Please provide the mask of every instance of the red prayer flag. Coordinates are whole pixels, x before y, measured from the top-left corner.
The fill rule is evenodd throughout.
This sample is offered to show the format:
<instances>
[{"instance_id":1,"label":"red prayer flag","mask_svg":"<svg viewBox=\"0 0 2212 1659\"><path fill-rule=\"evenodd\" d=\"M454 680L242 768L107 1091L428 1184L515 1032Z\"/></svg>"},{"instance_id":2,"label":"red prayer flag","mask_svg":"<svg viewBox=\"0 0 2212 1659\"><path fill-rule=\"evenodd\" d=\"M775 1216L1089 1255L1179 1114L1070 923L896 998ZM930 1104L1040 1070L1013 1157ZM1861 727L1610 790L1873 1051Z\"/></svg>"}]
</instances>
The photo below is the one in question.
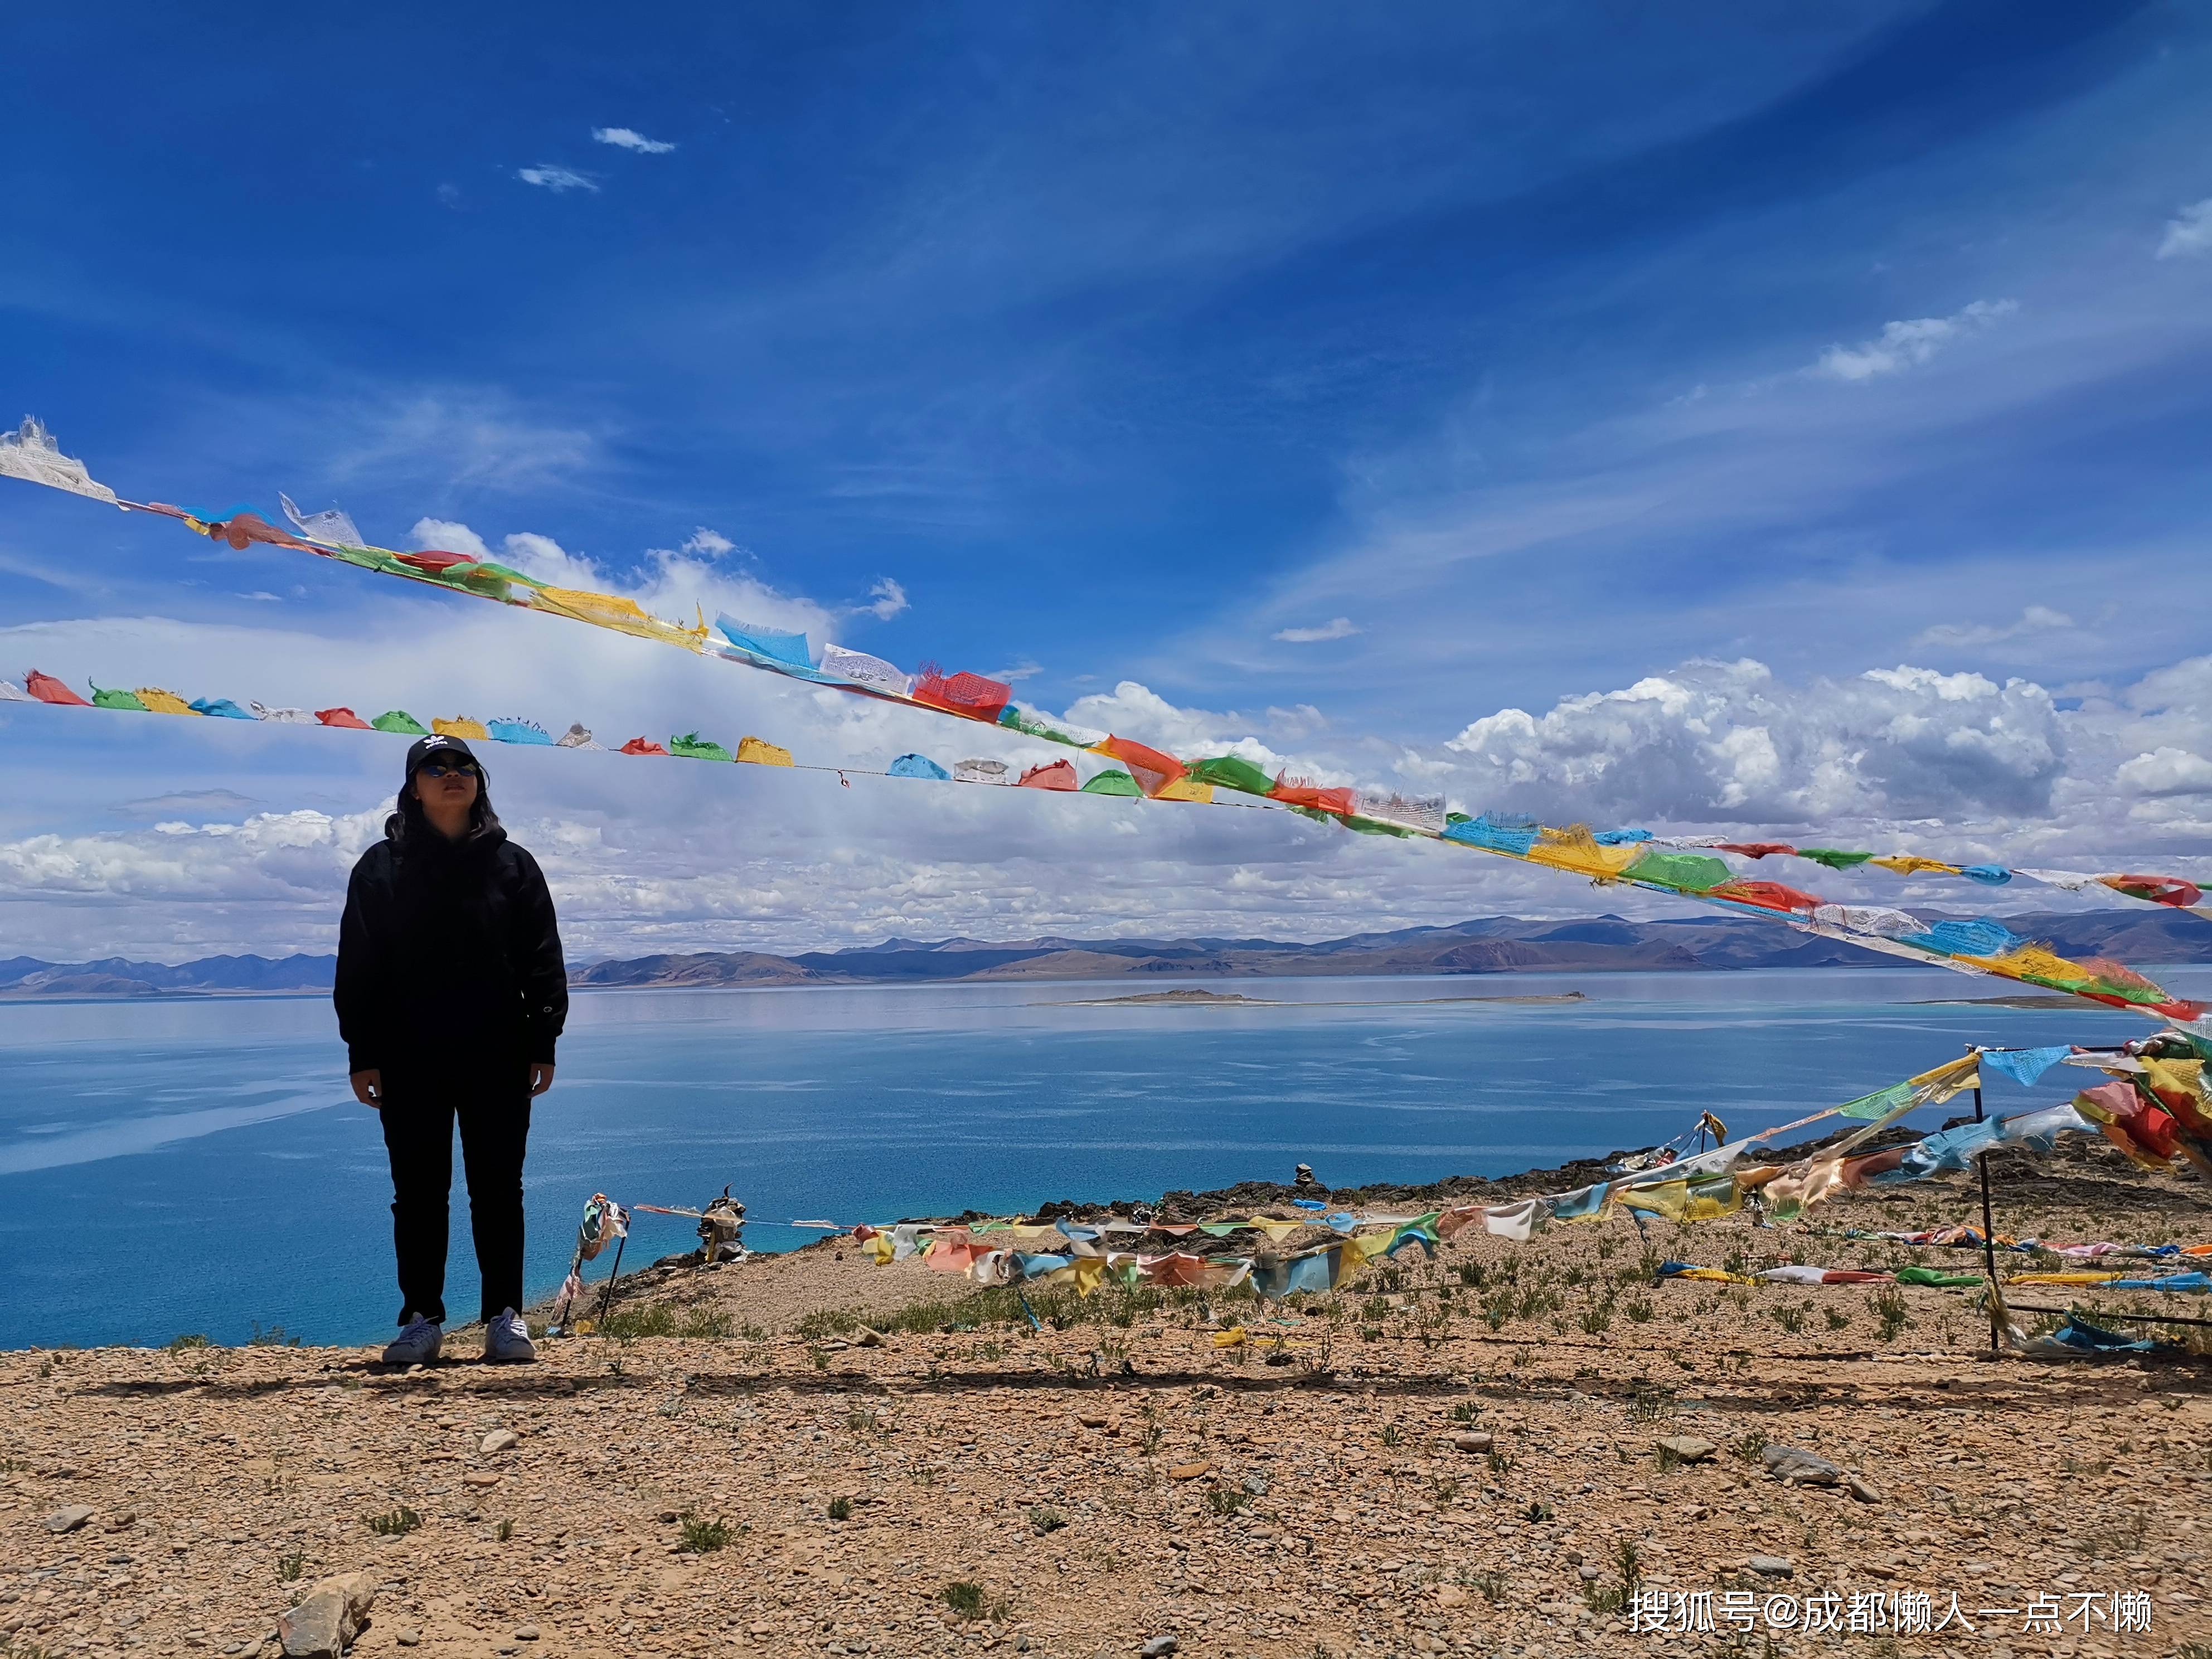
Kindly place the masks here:
<instances>
[{"instance_id":1,"label":"red prayer flag","mask_svg":"<svg viewBox=\"0 0 2212 1659\"><path fill-rule=\"evenodd\" d=\"M46 703L62 706L88 707L93 706L58 678L33 669L26 677L26 690L33 697Z\"/></svg>"},{"instance_id":2,"label":"red prayer flag","mask_svg":"<svg viewBox=\"0 0 2212 1659\"><path fill-rule=\"evenodd\" d=\"M1018 787L1053 791L1078 791L1079 787L1074 768L1067 760L1061 759L1026 769L1021 775Z\"/></svg>"},{"instance_id":3,"label":"red prayer flag","mask_svg":"<svg viewBox=\"0 0 2212 1659\"><path fill-rule=\"evenodd\" d=\"M1759 881L1730 881L1711 889L1707 896L1782 912L1811 912L1824 902L1816 896L1780 884Z\"/></svg>"},{"instance_id":4,"label":"red prayer flag","mask_svg":"<svg viewBox=\"0 0 2212 1659\"><path fill-rule=\"evenodd\" d=\"M1776 842L1753 842L1749 843L1720 843L1713 850L1759 859L1771 854L1794 854L1796 850L1793 845Z\"/></svg>"},{"instance_id":5,"label":"red prayer flag","mask_svg":"<svg viewBox=\"0 0 2212 1659\"><path fill-rule=\"evenodd\" d=\"M617 752L626 755L640 756L646 755L668 756L670 752L666 748L640 735L623 744Z\"/></svg>"},{"instance_id":6,"label":"red prayer flag","mask_svg":"<svg viewBox=\"0 0 2212 1659\"><path fill-rule=\"evenodd\" d=\"M315 711L315 717L323 726L339 728L368 730L374 729L369 724L361 719L349 708L342 706L331 708Z\"/></svg>"}]
</instances>

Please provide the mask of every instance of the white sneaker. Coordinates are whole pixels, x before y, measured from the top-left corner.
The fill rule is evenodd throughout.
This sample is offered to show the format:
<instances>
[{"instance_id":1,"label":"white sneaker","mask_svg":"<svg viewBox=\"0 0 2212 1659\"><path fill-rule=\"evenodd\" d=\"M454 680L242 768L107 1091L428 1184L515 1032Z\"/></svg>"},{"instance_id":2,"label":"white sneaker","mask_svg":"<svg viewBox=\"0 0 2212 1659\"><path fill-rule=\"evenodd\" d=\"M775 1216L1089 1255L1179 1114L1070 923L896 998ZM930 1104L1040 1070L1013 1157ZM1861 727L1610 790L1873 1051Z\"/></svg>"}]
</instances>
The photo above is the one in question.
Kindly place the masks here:
<instances>
[{"instance_id":1,"label":"white sneaker","mask_svg":"<svg viewBox=\"0 0 2212 1659\"><path fill-rule=\"evenodd\" d=\"M527 1362L536 1359L536 1352L525 1320L511 1307L488 1322L483 1352L484 1360L495 1363Z\"/></svg>"},{"instance_id":2,"label":"white sneaker","mask_svg":"<svg viewBox=\"0 0 2212 1659\"><path fill-rule=\"evenodd\" d=\"M440 1325L419 1316L411 1320L383 1352L383 1364L399 1365L431 1363L438 1358L442 1342L442 1332Z\"/></svg>"}]
</instances>

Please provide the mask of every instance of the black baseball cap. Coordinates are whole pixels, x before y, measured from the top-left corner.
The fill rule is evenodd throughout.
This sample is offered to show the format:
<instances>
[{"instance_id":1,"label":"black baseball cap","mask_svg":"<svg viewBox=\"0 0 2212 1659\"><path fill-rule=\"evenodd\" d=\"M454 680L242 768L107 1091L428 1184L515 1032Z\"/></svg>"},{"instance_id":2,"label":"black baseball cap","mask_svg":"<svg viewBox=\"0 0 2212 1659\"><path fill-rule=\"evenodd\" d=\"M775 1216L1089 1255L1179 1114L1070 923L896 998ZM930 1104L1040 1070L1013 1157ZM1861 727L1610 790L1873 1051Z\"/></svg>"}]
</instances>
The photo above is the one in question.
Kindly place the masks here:
<instances>
[{"instance_id":1,"label":"black baseball cap","mask_svg":"<svg viewBox=\"0 0 2212 1659\"><path fill-rule=\"evenodd\" d=\"M466 760L476 765L480 775L484 775L483 768L465 741L453 736L434 734L419 739L411 745L406 757L405 781L411 782L418 769L428 761L435 758Z\"/></svg>"}]
</instances>

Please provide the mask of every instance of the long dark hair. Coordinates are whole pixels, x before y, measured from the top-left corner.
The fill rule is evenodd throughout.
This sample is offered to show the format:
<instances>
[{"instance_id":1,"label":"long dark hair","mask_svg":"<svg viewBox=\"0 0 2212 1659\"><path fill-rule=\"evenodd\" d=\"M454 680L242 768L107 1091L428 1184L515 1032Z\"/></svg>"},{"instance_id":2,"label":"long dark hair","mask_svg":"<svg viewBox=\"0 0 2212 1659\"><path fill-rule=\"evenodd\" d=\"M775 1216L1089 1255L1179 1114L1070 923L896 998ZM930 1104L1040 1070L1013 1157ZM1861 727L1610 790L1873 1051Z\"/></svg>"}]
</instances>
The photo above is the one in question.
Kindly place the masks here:
<instances>
[{"instance_id":1,"label":"long dark hair","mask_svg":"<svg viewBox=\"0 0 2212 1659\"><path fill-rule=\"evenodd\" d=\"M428 824L411 776L396 798L396 811L386 817L384 828L385 837L403 851L410 844L421 846L443 842L445 838ZM479 769L477 795L471 808L469 828L462 841L462 845L477 844L501 828L500 820L489 799L487 780Z\"/></svg>"}]
</instances>

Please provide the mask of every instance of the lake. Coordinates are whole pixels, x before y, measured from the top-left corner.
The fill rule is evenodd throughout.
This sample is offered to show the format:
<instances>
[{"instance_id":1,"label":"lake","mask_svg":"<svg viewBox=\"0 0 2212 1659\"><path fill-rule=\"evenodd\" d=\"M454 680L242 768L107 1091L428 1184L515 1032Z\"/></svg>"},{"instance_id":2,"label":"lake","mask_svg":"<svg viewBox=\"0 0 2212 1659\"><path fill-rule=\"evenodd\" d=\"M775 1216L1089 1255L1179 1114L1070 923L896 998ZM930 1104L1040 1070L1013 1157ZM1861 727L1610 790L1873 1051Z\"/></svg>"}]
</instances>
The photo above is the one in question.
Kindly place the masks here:
<instances>
[{"instance_id":1,"label":"lake","mask_svg":"<svg viewBox=\"0 0 2212 1659\"><path fill-rule=\"evenodd\" d=\"M1664 1139L1711 1109L1738 1134L1852 1097L1956 1055L1964 1043L2114 1042L2154 1029L2147 1020L2087 1005L2057 1012L1928 1003L2004 988L1938 970L1876 969L1234 981L1216 988L1287 1005L1255 1008L1069 1006L1129 992L1121 982L593 993L576 996L555 1088L537 1103L528 1170L530 1294L557 1286L585 1198L696 1206L728 1184L750 1207L749 1245L775 1250L805 1242L795 1218L855 1222L974 1208L1013 1212L1052 1199L1132 1197L1290 1176L1300 1161L1334 1184L1507 1172ZM243 1341L257 1324L319 1343L377 1340L394 1316L386 1158L372 1113L351 1101L328 1001L317 998L0 1004L0 1346L161 1343L182 1332ZM690 1247L691 1223L639 1216L627 1266ZM457 1192L448 1297L459 1317L476 1301L465 1206ZM2085 1074L2061 1071L2033 1092L1993 1082L1994 1110L2062 1101ZM1412 1000L1574 990L1589 1000L1569 1005L1420 1004ZM2212 970L2182 968L2166 979L2180 994L2212 995Z\"/></svg>"}]
</instances>

